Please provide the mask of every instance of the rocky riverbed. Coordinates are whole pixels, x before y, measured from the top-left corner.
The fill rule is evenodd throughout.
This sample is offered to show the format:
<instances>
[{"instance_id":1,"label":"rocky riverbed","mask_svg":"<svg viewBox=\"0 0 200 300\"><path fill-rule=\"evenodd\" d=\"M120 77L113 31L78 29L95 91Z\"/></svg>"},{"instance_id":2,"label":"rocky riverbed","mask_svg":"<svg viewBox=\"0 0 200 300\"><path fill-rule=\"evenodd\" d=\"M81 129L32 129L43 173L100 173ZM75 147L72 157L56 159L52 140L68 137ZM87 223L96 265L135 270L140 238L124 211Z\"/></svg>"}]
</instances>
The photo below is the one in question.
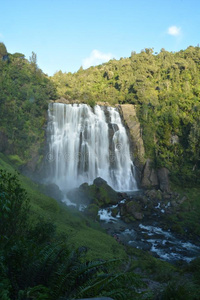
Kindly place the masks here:
<instances>
[{"instance_id":1,"label":"rocky riverbed","mask_svg":"<svg viewBox=\"0 0 200 300\"><path fill-rule=\"evenodd\" d=\"M141 220L137 220L128 224L121 220L120 214L117 214L114 218L112 215L112 210L116 210L116 205L115 205L99 210L98 214L100 218L100 222L102 227L120 243L152 253L152 255L163 260L173 263L179 260L189 262L198 256L200 252L200 246L199 242L195 243L177 235L172 233L170 229L166 230L162 230L162 223L157 216L156 220L145 218Z\"/></svg>"},{"instance_id":2,"label":"rocky riverbed","mask_svg":"<svg viewBox=\"0 0 200 300\"><path fill-rule=\"evenodd\" d=\"M173 225L169 221L168 217L179 213L187 200L187 197L171 191L162 191L158 189L151 189L122 193L114 191L102 178L96 178L91 186L85 183L78 188L69 191L62 200L68 205L72 205L94 220L99 221L102 227L120 243L149 252L156 257L170 262L174 262L180 260L189 262L200 255L200 238L192 234L187 235L187 228L184 228L185 231L181 234L174 230ZM57 188L51 187L57 192ZM59 193L59 199L62 197Z\"/></svg>"}]
</instances>

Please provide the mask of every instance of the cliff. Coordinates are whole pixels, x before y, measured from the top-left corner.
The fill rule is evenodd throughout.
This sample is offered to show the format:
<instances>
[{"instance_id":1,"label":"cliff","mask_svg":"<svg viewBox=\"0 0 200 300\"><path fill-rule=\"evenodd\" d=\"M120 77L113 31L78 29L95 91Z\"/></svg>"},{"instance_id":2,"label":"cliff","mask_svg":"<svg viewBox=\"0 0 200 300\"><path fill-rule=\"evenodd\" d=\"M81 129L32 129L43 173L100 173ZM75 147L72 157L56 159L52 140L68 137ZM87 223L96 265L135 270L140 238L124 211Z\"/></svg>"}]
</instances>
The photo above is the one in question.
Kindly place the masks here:
<instances>
[{"instance_id":1,"label":"cliff","mask_svg":"<svg viewBox=\"0 0 200 300\"><path fill-rule=\"evenodd\" d=\"M141 170L143 167L145 163L145 159L144 157L145 153L143 141L141 133L141 129L139 121L136 114L136 108L134 105L128 104L124 104L120 106L121 114L122 114L125 125L128 129L131 146L132 151L136 166Z\"/></svg>"}]
</instances>

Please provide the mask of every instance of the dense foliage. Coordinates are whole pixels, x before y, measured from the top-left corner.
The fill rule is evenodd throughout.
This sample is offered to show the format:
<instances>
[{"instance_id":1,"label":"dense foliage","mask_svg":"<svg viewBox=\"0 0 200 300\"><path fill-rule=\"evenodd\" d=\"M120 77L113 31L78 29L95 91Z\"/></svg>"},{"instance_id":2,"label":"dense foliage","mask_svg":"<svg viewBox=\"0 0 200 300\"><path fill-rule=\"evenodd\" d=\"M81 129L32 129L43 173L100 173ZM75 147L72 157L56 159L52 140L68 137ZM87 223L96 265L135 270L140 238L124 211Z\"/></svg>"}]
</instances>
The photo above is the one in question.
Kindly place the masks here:
<instances>
[{"instance_id":1,"label":"dense foliage","mask_svg":"<svg viewBox=\"0 0 200 300\"><path fill-rule=\"evenodd\" d=\"M49 99L56 99L56 92L53 84L43 72L38 68L36 54L32 53L29 61L25 59L24 55L20 53L16 53L12 55L8 53L4 44L0 42L0 151L3 151L10 155L15 155L13 158L20 164L29 160L35 155L37 155L39 149L43 147L44 137L44 126L46 122L46 115Z\"/></svg>"},{"instance_id":2,"label":"dense foliage","mask_svg":"<svg viewBox=\"0 0 200 300\"><path fill-rule=\"evenodd\" d=\"M200 184L200 71L200 48L190 46L186 50L173 53L161 48L160 53L153 53L153 49L145 49L138 54L132 52L131 57L118 60L112 60L106 63L96 67L92 67L86 70L80 69L76 74L57 72L52 78L53 82L57 85L57 89L60 95L70 100L75 99L86 102L90 104L96 101L106 101L113 105L115 104L130 103L137 106L137 110L141 125L143 138L146 152L146 156L151 158L155 167L159 167L164 166L170 169L172 178L176 183L193 184Z\"/></svg>"},{"instance_id":3,"label":"dense foliage","mask_svg":"<svg viewBox=\"0 0 200 300\"><path fill-rule=\"evenodd\" d=\"M114 296L115 299L132 299L133 296L138 299L136 290L141 284L139 277L132 272L128 272L120 271L118 266L119 262L118 260L105 261L101 260L97 261L87 261L83 259L86 249L85 247L80 247L76 250L70 248L65 242L64 237L61 238L56 232L55 227L52 223L40 219L35 223L30 221L30 213L29 202L26 191L22 188L16 175L12 175L0 169L0 231L1 236L0 245L0 299L7 300L49 299L47 300L70 299L85 297L107 295ZM109 272L111 266L115 268L115 272Z\"/></svg>"}]
</instances>

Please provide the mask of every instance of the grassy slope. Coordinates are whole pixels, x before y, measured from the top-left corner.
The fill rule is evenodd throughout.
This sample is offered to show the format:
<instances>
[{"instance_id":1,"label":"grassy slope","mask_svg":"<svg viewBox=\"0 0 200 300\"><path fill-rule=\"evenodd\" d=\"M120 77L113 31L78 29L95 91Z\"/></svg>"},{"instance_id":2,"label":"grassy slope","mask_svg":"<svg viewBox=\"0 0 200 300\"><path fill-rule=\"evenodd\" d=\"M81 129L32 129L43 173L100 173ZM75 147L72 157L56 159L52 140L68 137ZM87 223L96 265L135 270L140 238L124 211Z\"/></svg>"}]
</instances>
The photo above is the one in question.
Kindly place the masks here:
<instances>
[{"instance_id":1,"label":"grassy slope","mask_svg":"<svg viewBox=\"0 0 200 300\"><path fill-rule=\"evenodd\" d=\"M99 225L86 218L80 213L73 209L74 210L69 209L66 205L59 203L55 200L43 194L39 191L39 185L34 183L29 179L21 175L18 175L22 185L26 190L30 199L31 209L32 214L31 217L34 221L35 218L43 217L48 220L53 222L57 227L58 232L67 236L68 242L72 247L84 246L88 248L88 259L98 259L125 258L126 256L125 252L122 246L117 243L114 238L113 238L102 231ZM0 168L12 173L16 171L4 155L0 153Z\"/></svg>"}]
</instances>

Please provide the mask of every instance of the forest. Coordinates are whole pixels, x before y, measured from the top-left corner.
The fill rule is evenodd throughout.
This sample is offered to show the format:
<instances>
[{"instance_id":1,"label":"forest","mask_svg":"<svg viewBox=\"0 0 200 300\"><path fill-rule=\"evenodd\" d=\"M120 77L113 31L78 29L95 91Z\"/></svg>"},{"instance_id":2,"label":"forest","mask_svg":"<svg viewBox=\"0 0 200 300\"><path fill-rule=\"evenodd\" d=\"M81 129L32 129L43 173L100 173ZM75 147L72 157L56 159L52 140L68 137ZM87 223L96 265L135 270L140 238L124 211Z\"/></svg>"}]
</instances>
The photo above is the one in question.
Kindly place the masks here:
<instances>
[{"instance_id":1,"label":"forest","mask_svg":"<svg viewBox=\"0 0 200 300\"><path fill-rule=\"evenodd\" d=\"M92 105L99 101L104 101L112 105L127 103L135 105L137 109L137 114L140 121L146 156L152 159L154 167L158 168L165 165L170 171L171 175L171 179L175 184L194 185L199 185L200 152L200 50L199 46L195 47L191 46L186 49L178 52L169 52L162 48L160 53L154 53L153 49L149 48L143 50L139 53L132 52L130 58L122 58L119 60L112 60L96 67L91 67L85 70L81 68L75 74L58 72L57 71L51 79L56 86L59 96L72 100L76 99L82 102L88 103Z\"/></svg>"},{"instance_id":2,"label":"forest","mask_svg":"<svg viewBox=\"0 0 200 300\"><path fill-rule=\"evenodd\" d=\"M169 299L192 300L199 299L200 289L199 257L189 263L179 261L174 265L158 259L147 252L121 244L103 230L97 221L88 216L67 207L62 203L43 194L45 187L40 183L32 181L20 173L33 174L39 169L45 158L45 146L48 104L62 97L71 102L88 103L91 107L100 102L113 106L127 103L135 106L141 127L141 133L145 148L145 159L150 158L154 170L164 166L169 170L172 189L186 196L187 200L166 219L178 234L195 239L200 233L199 215L200 157L200 48L191 46L178 52L169 52L164 49L155 54L153 49L147 48L138 53L132 52L129 58L114 59L101 65L84 70L81 66L76 73L64 73L60 71L50 77L43 73L37 64L37 56L33 51L28 60L22 53L9 53L4 44L0 42L0 233L0 299L5 300L58 300L77 299L83 297L106 296L118 300L144 299L161 300Z\"/></svg>"},{"instance_id":3,"label":"forest","mask_svg":"<svg viewBox=\"0 0 200 300\"><path fill-rule=\"evenodd\" d=\"M191 46L186 49L174 53L161 49L160 53L153 53L153 49L146 49L137 54L133 51L130 57L118 60L112 60L104 64L84 70L81 67L77 73L63 73L59 71L50 78L41 71L37 65L37 58L34 52L28 61L21 53L8 54L5 45L1 43L0 80L1 93L0 98L0 115L1 119L0 132L5 146L7 143L6 151L20 164L26 163L34 157L42 159L45 130L46 115L48 101L63 97L71 101L76 100L93 105L99 101L108 103L112 105L127 103L135 105L137 109L137 114L141 125L142 137L144 142L146 158L151 158L155 169L164 166L170 170L171 180L176 184L182 184L191 186L199 185L200 151L200 104L199 100L200 94L200 48Z\"/></svg>"}]
</instances>

